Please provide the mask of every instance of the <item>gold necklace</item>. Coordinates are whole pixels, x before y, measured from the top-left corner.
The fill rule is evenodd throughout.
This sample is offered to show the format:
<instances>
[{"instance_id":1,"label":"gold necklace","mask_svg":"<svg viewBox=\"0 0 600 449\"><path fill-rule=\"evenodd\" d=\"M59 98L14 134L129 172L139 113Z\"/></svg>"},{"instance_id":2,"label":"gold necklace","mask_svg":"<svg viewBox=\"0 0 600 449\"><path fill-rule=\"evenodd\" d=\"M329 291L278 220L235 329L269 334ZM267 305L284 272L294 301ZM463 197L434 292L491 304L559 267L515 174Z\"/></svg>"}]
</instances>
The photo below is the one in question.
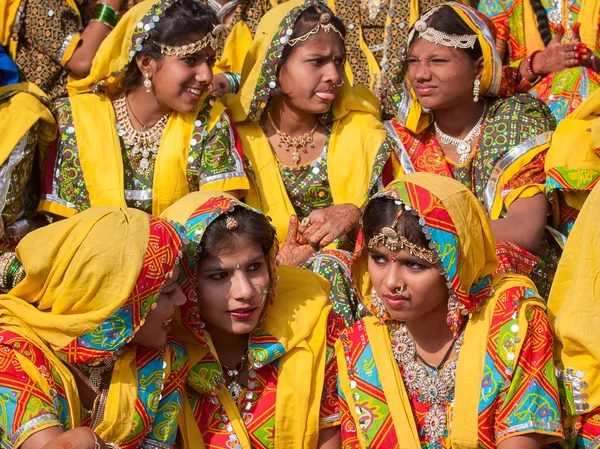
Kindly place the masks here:
<instances>
[{"instance_id":1,"label":"gold necklace","mask_svg":"<svg viewBox=\"0 0 600 449\"><path fill-rule=\"evenodd\" d=\"M126 96L122 95L113 101L117 124L116 124L118 135L123 139L126 149L134 159L138 154L142 154L138 169L143 175L148 175L150 168L150 159L154 159L160 147L163 133L166 127L170 112L162 116L158 122L150 128L139 131L135 130L132 124L127 111L127 103Z\"/></svg>"},{"instance_id":2,"label":"gold necklace","mask_svg":"<svg viewBox=\"0 0 600 449\"><path fill-rule=\"evenodd\" d=\"M281 148L285 145L287 146L286 151L289 152L292 147L292 160L294 165L298 166L301 159L299 149L301 148L306 155L308 152L307 147L310 143L311 148L315 148L313 141L314 134L320 122L317 120L311 131L296 137L293 137L281 131L274 123L269 109L266 114L271 125L275 130L280 140L278 147Z\"/></svg>"}]
</instances>

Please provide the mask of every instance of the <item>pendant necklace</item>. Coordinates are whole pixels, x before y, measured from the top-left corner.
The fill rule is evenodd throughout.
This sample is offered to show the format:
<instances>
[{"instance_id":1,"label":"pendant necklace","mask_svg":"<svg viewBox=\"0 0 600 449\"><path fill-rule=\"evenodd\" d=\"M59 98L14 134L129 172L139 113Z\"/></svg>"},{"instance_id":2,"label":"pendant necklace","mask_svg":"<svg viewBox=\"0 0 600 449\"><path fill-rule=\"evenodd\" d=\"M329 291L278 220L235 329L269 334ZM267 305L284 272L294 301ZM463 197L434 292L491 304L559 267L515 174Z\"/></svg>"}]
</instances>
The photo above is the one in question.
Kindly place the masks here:
<instances>
[{"instance_id":1,"label":"pendant necklace","mask_svg":"<svg viewBox=\"0 0 600 449\"><path fill-rule=\"evenodd\" d=\"M240 373L243 369L246 363L247 359L246 353L244 354L235 369L231 369L224 365L221 365L223 372L227 373L230 379L230 381L227 388L233 400L237 402L244 388L238 381L237 379Z\"/></svg>"},{"instance_id":2,"label":"pendant necklace","mask_svg":"<svg viewBox=\"0 0 600 449\"><path fill-rule=\"evenodd\" d=\"M446 134L439 129L436 122L434 120L434 125L436 133L443 144L455 146L459 157L459 164L463 164L467 161L471 154L471 142L481 134L481 126L487 110L487 105L485 105L481 116L475 125L465 137L463 140Z\"/></svg>"},{"instance_id":3,"label":"pendant necklace","mask_svg":"<svg viewBox=\"0 0 600 449\"><path fill-rule=\"evenodd\" d=\"M279 148L283 148L284 144L287 147L285 151L289 152L292 148L292 160L294 165L298 166L301 159L299 149L302 149L305 154L309 153L306 146L310 145L314 150L313 137L320 121L317 120L311 131L296 137L293 137L281 131L274 123L269 110L267 112L267 116L271 126L273 127L280 139Z\"/></svg>"}]
</instances>

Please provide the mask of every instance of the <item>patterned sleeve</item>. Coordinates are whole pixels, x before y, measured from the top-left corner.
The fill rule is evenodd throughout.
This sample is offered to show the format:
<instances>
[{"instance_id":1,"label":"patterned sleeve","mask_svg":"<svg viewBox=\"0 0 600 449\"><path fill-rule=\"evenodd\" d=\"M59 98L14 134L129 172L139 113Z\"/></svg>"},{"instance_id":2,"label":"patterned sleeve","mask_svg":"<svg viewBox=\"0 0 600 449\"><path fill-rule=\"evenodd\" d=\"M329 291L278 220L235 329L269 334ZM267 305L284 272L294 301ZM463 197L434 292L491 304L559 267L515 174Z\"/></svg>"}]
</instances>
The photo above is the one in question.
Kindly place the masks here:
<instances>
[{"instance_id":1,"label":"patterned sleeve","mask_svg":"<svg viewBox=\"0 0 600 449\"><path fill-rule=\"evenodd\" d=\"M52 382L51 366L41 351L19 336L2 332L2 339L6 344L0 344L0 447L18 447L28 438L35 433L50 427L62 426L55 403L59 402L59 394L62 389ZM54 389L49 391L57 391L57 395L54 399L47 395L25 372L21 363L24 357L33 362Z\"/></svg>"},{"instance_id":2,"label":"patterned sleeve","mask_svg":"<svg viewBox=\"0 0 600 449\"><path fill-rule=\"evenodd\" d=\"M58 64L65 67L81 40L82 25L79 12L70 7L66 0L26 0L25 5L25 21L32 25L28 30L27 39L32 41L33 46L42 54L47 55Z\"/></svg>"},{"instance_id":3,"label":"patterned sleeve","mask_svg":"<svg viewBox=\"0 0 600 449\"><path fill-rule=\"evenodd\" d=\"M218 117L211 118L211 112L222 110L214 107L214 100L208 100L205 106L198 114L191 142L187 171L188 182L192 191L201 190L214 190L227 191L240 190L247 191L249 186L244 167L244 159L238 134L227 111L223 109ZM208 125L214 121L213 127Z\"/></svg>"},{"instance_id":4,"label":"patterned sleeve","mask_svg":"<svg viewBox=\"0 0 600 449\"><path fill-rule=\"evenodd\" d=\"M395 144L392 138L388 135L387 135L376 156L372 169L372 173L369 185L369 197L370 197L385 187L386 183L390 176L389 172L391 168L391 160L390 156L394 153L394 148Z\"/></svg>"},{"instance_id":5,"label":"patterned sleeve","mask_svg":"<svg viewBox=\"0 0 600 449\"><path fill-rule=\"evenodd\" d=\"M562 431L560 405L553 361L553 333L548 320L543 310L536 306L524 310L519 307L521 299L537 295L532 290L521 288L513 288L507 290L498 301L492 322L485 362L479 413L480 440L489 438L490 447L494 447L502 440L519 435L533 433L543 435L544 444L562 439ZM519 313L526 313L527 330L520 329ZM517 335L523 338L521 349L515 356L515 347L521 342Z\"/></svg>"},{"instance_id":6,"label":"patterned sleeve","mask_svg":"<svg viewBox=\"0 0 600 449\"><path fill-rule=\"evenodd\" d=\"M340 413L337 387L338 377L338 370L335 352L335 343L344 328L344 321L337 313L331 312L328 318L325 376L324 387L321 399L320 424L321 429L338 426L340 425Z\"/></svg>"},{"instance_id":7,"label":"patterned sleeve","mask_svg":"<svg viewBox=\"0 0 600 449\"><path fill-rule=\"evenodd\" d=\"M504 200L504 206L507 210L513 202L518 199L531 197L539 193L544 193L545 189L545 181L546 177L544 169L544 165L547 149L539 153L528 163L523 166L515 175L510 178L506 184L502 186L502 193Z\"/></svg>"},{"instance_id":8,"label":"patterned sleeve","mask_svg":"<svg viewBox=\"0 0 600 449\"><path fill-rule=\"evenodd\" d=\"M353 416L349 409L349 406L342 390L339 386L339 378L338 381L337 391L339 404L340 418L340 430L343 449L361 449L360 441L358 436L357 427ZM341 350L341 347L337 350Z\"/></svg>"},{"instance_id":9,"label":"patterned sleeve","mask_svg":"<svg viewBox=\"0 0 600 449\"><path fill-rule=\"evenodd\" d=\"M509 0L505 1L501 0L481 0L478 6L478 10L490 19L493 23L496 29L496 45L502 60L506 61L509 51L508 47L510 38L510 12L513 8L513 1Z\"/></svg>"}]
</instances>

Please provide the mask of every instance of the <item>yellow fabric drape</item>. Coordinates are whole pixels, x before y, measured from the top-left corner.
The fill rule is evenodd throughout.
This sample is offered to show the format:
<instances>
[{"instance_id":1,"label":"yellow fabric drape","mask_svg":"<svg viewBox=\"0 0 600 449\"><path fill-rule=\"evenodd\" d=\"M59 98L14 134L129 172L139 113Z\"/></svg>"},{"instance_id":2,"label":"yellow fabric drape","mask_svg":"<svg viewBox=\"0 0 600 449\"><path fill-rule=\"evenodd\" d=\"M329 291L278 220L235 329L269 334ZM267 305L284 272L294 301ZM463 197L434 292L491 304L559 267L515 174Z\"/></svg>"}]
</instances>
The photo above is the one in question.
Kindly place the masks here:
<instances>
[{"instance_id":1,"label":"yellow fabric drape","mask_svg":"<svg viewBox=\"0 0 600 449\"><path fill-rule=\"evenodd\" d=\"M43 156L51 142L55 139L56 131L56 123L48 107L41 102L39 98L45 98L45 94L33 83L20 83L13 85L0 87L0 98L7 94L12 96L0 104L0 127L2 134L0 141L0 165L5 162L17 144L35 123L39 121L40 125L38 133L38 147Z\"/></svg>"},{"instance_id":2,"label":"yellow fabric drape","mask_svg":"<svg viewBox=\"0 0 600 449\"><path fill-rule=\"evenodd\" d=\"M258 121L247 121L250 114L254 117L256 105L251 104L257 93L257 84L262 76L262 67L269 47L280 24L289 13L305 4L302 0L290 0L269 11L261 21L243 66L240 94L226 96L223 101L231 112L240 136L245 155L249 160L257 177L257 184L252 186L245 200L252 206L261 210L273 218L279 241L283 241L287 233L289 218L295 213L280 176L277 160ZM370 169L355 170L356 166L372 168L376 156L387 135L380 121L379 103L375 96L364 86L351 87L347 79L333 103L333 121L327 156L328 176L334 203L352 203L360 207L366 202L371 174ZM267 105L262 103L259 108Z\"/></svg>"},{"instance_id":3,"label":"yellow fabric drape","mask_svg":"<svg viewBox=\"0 0 600 449\"><path fill-rule=\"evenodd\" d=\"M68 427L80 426L80 403L74 378L70 371L54 352L65 347L74 339L91 331L113 314L127 299L135 284L142 267L149 237L149 216L141 211L108 207L89 209L71 219L58 222L28 234L17 247L17 256L24 266L27 274L25 279L6 295L0 295L0 326L24 337L40 348L60 377L65 390L68 409ZM117 360L108 395L124 398L137 395L137 381L132 384L122 382L136 376L130 361L136 350L129 348ZM121 409L107 408L104 421L113 424L100 430L99 435L107 441L119 441L118 436L130 431L134 407L123 404ZM48 384L32 362L21 360L28 374L50 397Z\"/></svg>"},{"instance_id":4,"label":"yellow fabric drape","mask_svg":"<svg viewBox=\"0 0 600 449\"><path fill-rule=\"evenodd\" d=\"M224 72L228 72L241 73L244 61L253 40L252 33L245 22L241 21L236 23L226 39L224 48L220 59L214 68L215 73Z\"/></svg>"},{"instance_id":5,"label":"yellow fabric drape","mask_svg":"<svg viewBox=\"0 0 600 449\"><path fill-rule=\"evenodd\" d=\"M574 416L600 408L600 345L600 264L600 233L598 225L600 218L600 187L596 186L587 199L571 231L556 273L548 301L548 316L555 330L555 358L558 362L557 367L563 370L565 387L573 397L575 404L570 403L571 410L564 416L564 427L571 427L574 423ZM583 382L587 383L587 388L580 386ZM585 403L590 407L583 409ZM581 397L585 393L587 397Z\"/></svg>"},{"instance_id":6,"label":"yellow fabric drape","mask_svg":"<svg viewBox=\"0 0 600 449\"><path fill-rule=\"evenodd\" d=\"M598 24L600 9L600 0L583 0L581 3L581 9L577 19L581 26L579 31L581 40L587 47L593 51L596 49L598 36ZM565 13L564 16L568 16Z\"/></svg>"},{"instance_id":7,"label":"yellow fabric drape","mask_svg":"<svg viewBox=\"0 0 600 449\"><path fill-rule=\"evenodd\" d=\"M309 271L293 267L277 267L277 292L259 329L275 337L285 350L285 354L279 359L276 403L274 449L302 448L309 449L316 448L319 431L321 389L324 382L326 351L326 333L328 316L332 308L328 298L329 284L325 279ZM213 192L195 192L169 207L163 215L168 219L178 222L184 225L195 210L217 194ZM221 385L216 392L227 413L244 449L251 449L249 437L239 410L227 390ZM184 448L198 448L197 442L203 440L189 408L185 406L182 419ZM206 349L197 345L187 344L190 366L206 353ZM209 338L209 348L216 356L216 352ZM274 258L269 257L269 263L274 271Z\"/></svg>"},{"instance_id":8,"label":"yellow fabric drape","mask_svg":"<svg viewBox=\"0 0 600 449\"><path fill-rule=\"evenodd\" d=\"M14 61L15 59L18 41L9 40L10 38L18 10L21 3L19 0L0 0L0 45L5 47L7 53Z\"/></svg>"},{"instance_id":9,"label":"yellow fabric drape","mask_svg":"<svg viewBox=\"0 0 600 449\"><path fill-rule=\"evenodd\" d=\"M525 37L525 44L528 56L535 51L542 51L545 47L539 32L537 20L530 1L529 0L525 0L522 2L523 6L523 25Z\"/></svg>"}]
</instances>

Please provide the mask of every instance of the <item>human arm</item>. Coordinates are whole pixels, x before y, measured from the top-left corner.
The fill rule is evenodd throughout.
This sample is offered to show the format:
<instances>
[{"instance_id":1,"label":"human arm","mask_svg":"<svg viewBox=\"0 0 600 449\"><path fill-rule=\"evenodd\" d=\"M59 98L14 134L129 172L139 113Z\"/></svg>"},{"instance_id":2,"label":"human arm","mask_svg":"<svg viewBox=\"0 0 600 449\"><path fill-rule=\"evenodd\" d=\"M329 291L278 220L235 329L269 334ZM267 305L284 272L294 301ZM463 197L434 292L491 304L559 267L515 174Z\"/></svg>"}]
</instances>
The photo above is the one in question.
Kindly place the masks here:
<instances>
[{"instance_id":1,"label":"human arm","mask_svg":"<svg viewBox=\"0 0 600 449\"><path fill-rule=\"evenodd\" d=\"M317 447L319 449L339 449L342 447L341 438L340 427L336 426L321 430L319 434L319 439Z\"/></svg>"},{"instance_id":2,"label":"human arm","mask_svg":"<svg viewBox=\"0 0 600 449\"><path fill-rule=\"evenodd\" d=\"M534 434L527 434L508 438L498 443L497 449L537 449L541 448L542 440L541 436Z\"/></svg>"},{"instance_id":3,"label":"human arm","mask_svg":"<svg viewBox=\"0 0 600 449\"><path fill-rule=\"evenodd\" d=\"M332 243L335 239L343 237L347 234L352 233L357 233L358 229L360 214L360 210L356 205L349 203L331 206L327 208L316 210L309 215L310 223L306 226L300 226L299 231L301 235L300 243L305 244L309 244L316 248L324 247Z\"/></svg>"},{"instance_id":4,"label":"human arm","mask_svg":"<svg viewBox=\"0 0 600 449\"><path fill-rule=\"evenodd\" d=\"M89 428L83 427L78 427L65 432L63 428L57 426L45 429L37 432L28 438L19 448L24 449L109 449L111 448L98 436Z\"/></svg>"},{"instance_id":5,"label":"human arm","mask_svg":"<svg viewBox=\"0 0 600 449\"><path fill-rule=\"evenodd\" d=\"M297 266L307 261L310 257L314 256L315 252L314 248L308 244L299 243L298 232L299 223L296 215L291 215L289 224L287 236L277 256L277 262L282 265Z\"/></svg>"}]
</instances>

